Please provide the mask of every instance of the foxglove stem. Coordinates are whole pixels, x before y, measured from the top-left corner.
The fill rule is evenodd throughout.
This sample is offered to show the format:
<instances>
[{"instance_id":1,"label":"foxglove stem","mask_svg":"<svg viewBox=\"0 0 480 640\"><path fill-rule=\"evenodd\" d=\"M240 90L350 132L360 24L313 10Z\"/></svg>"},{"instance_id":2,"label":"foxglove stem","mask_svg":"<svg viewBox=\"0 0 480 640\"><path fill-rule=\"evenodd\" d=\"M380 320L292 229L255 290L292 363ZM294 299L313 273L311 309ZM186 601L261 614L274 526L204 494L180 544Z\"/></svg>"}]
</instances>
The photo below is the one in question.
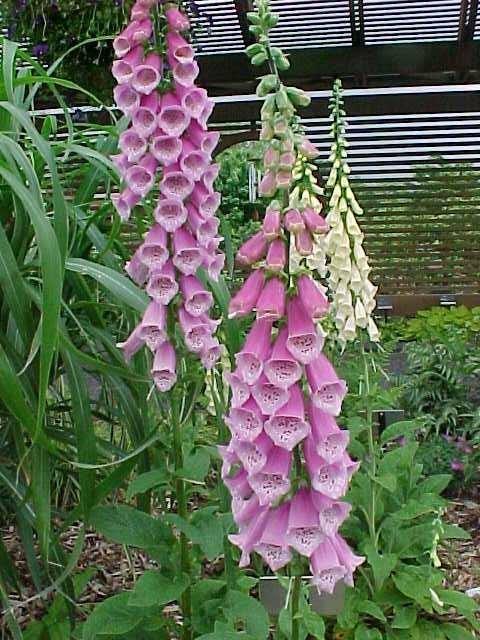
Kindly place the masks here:
<instances>
[{"instance_id":1,"label":"foxglove stem","mask_svg":"<svg viewBox=\"0 0 480 640\"><path fill-rule=\"evenodd\" d=\"M210 383L212 394L216 396L215 405L218 430L218 435L217 442L222 443L228 442L229 432L224 420L227 408L224 404L225 393L224 393L222 376L213 372L210 377ZM228 588L235 590L237 574L237 570L232 553L232 547L227 534L224 534L223 544L224 558L224 570ZM218 486L221 511L226 514L231 512L231 500L229 492L224 483L220 482ZM221 461L217 470L219 478L221 475Z\"/></svg>"},{"instance_id":2,"label":"foxglove stem","mask_svg":"<svg viewBox=\"0 0 480 640\"><path fill-rule=\"evenodd\" d=\"M173 444L174 466L176 474L176 487L177 509L178 515L185 520L188 515L188 508L185 481L181 476L181 471L183 467L182 430L179 396L176 389L172 392L171 403L171 412ZM181 604L183 619L182 640L192 640L191 619L192 614L191 601L191 589L189 585L181 597ZM181 572L189 577L191 573L191 568L188 539L182 531L180 535Z\"/></svg>"},{"instance_id":3,"label":"foxglove stem","mask_svg":"<svg viewBox=\"0 0 480 640\"><path fill-rule=\"evenodd\" d=\"M302 576L296 576L293 578L292 601L291 607L292 623L292 640L299 640L300 634L300 625L298 617L300 600L302 585Z\"/></svg>"},{"instance_id":4,"label":"foxglove stem","mask_svg":"<svg viewBox=\"0 0 480 640\"><path fill-rule=\"evenodd\" d=\"M371 483L370 508L368 525L370 533L371 541L376 551L378 546L378 538L376 528L376 487L375 480L377 471L376 456L373 421L373 412L370 400L370 383L369 364L362 335L361 345L361 349L364 368L364 377L362 389L362 394L364 398L364 405L367 424L368 442L371 471Z\"/></svg>"}]
</instances>

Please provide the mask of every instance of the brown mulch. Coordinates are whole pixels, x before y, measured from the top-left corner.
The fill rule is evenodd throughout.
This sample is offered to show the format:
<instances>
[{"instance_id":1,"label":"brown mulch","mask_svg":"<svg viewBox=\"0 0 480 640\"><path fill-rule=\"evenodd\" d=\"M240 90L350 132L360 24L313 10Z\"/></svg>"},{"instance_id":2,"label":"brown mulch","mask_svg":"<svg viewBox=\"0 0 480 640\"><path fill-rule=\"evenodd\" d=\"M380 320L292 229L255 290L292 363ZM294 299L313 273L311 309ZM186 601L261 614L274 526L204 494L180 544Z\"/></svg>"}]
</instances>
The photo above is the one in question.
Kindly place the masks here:
<instances>
[{"instance_id":1,"label":"brown mulch","mask_svg":"<svg viewBox=\"0 0 480 640\"><path fill-rule=\"evenodd\" d=\"M141 550L130 549L128 554L123 546L109 542L95 532L91 531L86 534L85 545L79 563L79 571L92 567L96 569L85 590L78 600L79 607L78 611L80 620L88 614L89 604L101 601L110 596L132 588L135 582L144 571L155 566ZM449 587L462 591L480 586L480 503L469 499L455 499L444 516L447 523L460 525L471 534L471 540L449 540L440 547L439 554ZM24 627L34 619L40 619L45 613L54 595L50 594L44 599L35 599L36 590L29 576L28 567L24 557L21 543L13 527L0 531L9 554L14 561L25 589L22 594L11 594L10 598L20 625ZM73 549L78 533L78 526L72 526L62 537L65 549L68 553ZM204 567L207 574L212 572L212 567ZM174 616L177 608L171 607L171 612Z\"/></svg>"},{"instance_id":2,"label":"brown mulch","mask_svg":"<svg viewBox=\"0 0 480 640\"><path fill-rule=\"evenodd\" d=\"M450 540L443 544L439 554L443 567L446 571L446 578L449 586L458 590L463 591L474 588L480 587L480 503L473 500L466 499L452 501L445 516L445 522L458 525L470 533L471 540Z\"/></svg>"},{"instance_id":3,"label":"brown mulch","mask_svg":"<svg viewBox=\"0 0 480 640\"><path fill-rule=\"evenodd\" d=\"M141 550L131 549L126 553L125 548L121 545L106 541L103 537L91 531L86 534L84 548L80 557L77 574L88 568L96 568L95 574L91 577L85 590L78 599L79 609L79 617L83 618L82 609L87 613L88 607L81 606L101 601L110 596L132 588L135 582L144 571L155 566ZM10 595L11 604L15 607L15 613L22 628L33 619L41 619L52 599L54 594L50 594L44 599L33 599L25 605L20 604L35 597L36 589L31 579L20 541L13 527L1 532L7 551L14 562L25 590L21 595L17 593ZM66 552L71 552L77 539L79 527L73 526L61 537Z\"/></svg>"}]
</instances>

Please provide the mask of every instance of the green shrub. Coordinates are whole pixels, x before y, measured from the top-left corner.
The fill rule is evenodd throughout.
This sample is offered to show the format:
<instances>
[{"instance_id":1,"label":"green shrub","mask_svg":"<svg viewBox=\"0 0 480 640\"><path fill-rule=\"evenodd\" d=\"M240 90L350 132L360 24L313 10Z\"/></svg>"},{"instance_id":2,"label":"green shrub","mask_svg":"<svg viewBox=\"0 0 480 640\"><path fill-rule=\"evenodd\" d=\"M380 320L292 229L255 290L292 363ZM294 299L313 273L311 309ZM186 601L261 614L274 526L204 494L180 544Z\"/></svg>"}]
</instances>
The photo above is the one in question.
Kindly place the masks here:
<instances>
[{"instance_id":1,"label":"green shrub","mask_svg":"<svg viewBox=\"0 0 480 640\"><path fill-rule=\"evenodd\" d=\"M439 334L436 339L409 343L406 348L407 362L407 370L402 379L404 391L402 398L403 405L410 416L429 415L436 433L447 432L468 434L475 422L476 409L474 398L478 390L480 369L480 356L470 343L465 340L463 331L459 329L449 329L448 333Z\"/></svg>"}]
</instances>

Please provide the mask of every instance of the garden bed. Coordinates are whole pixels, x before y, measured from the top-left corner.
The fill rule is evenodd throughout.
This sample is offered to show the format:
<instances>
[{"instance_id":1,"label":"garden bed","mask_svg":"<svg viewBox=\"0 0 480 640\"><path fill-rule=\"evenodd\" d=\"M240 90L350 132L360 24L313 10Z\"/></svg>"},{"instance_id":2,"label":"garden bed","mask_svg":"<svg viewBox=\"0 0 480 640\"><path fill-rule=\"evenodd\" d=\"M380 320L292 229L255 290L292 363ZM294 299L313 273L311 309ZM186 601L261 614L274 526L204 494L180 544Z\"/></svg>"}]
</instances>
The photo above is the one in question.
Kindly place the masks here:
<instances>
[{"instance_id":1,"label":"garden bed","mask_svg":"<svg viewBox=\"0 0 480 640\"><path fill-rule=\"evenodd\" d=\"M83 620L90 609L89 605L100 602L109 597L130 589L146 569L155 566L141 550L131 549L126 554L124 546L108 541L94 531L88 531L85 540L85 547L78 564L79 574L88 569L95 569L78 601L78 618ZM451 503L445 515L445 522L462 526L471 536L470 540L448 540L442 545L439 554L449 587L463 592L480 586L480 503L471 499L458 498ZM25 588L22 599L17 593L9 595L13 603L25 602L34 597L37 592L28 574L27 565L20 540L14 528L10 527L1 531L7 550L14 561L19 572L23 576ZM20 623L24 628L33 620L43 618L52 599L51 595L44 599L33 599L24 606L19 606L21 613L18 617ZM62 538L66 553L72 551L78 535L79 526L72 526ZM174 616L178 615L179 609L177 605L170 605L164 611ZM211 574L210 565L204 572Z\"/></svg>"}]
</instances>

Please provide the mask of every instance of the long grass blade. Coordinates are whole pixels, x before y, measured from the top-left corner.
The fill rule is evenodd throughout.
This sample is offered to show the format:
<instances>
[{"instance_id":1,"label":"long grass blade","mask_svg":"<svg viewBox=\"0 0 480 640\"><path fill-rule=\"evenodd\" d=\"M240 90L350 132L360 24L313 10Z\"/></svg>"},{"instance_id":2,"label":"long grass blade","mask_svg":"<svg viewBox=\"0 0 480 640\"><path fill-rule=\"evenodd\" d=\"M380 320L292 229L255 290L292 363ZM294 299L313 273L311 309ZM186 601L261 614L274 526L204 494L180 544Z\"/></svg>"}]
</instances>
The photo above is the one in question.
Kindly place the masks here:
<instances>
[{"instance_id":1,"label":"long grass blade","mask_svg":"<svg viewBox=\"0 0 480 640\"><path fill-rule=\"evenodd\" d=\"M50 481L51 477L50 456L43 446L38 444L34 444L30 454L32 473L30 488L32 495L35 512L35 527L38 535L40 551L44 559L48 562L50 542L51 520L51 485Z\"/></svg>"},{"instance_id":2,"label":"long grass blade","mask_svg":"<svg viewBox=\"0 0 480 640\"><path fill-rule=\"evenodd\" d=\"M148 297L142 290L121 274L110 268L84 259L76 258L78 259L67 259L66 264L67 270L74 271L93 278L112 293L116 297L118 301L141 313L144 312L148 303Z\"/></svg>"},{"instance_id":3,"label":"long grass blade","mask_svg":"<svg viewBox=\"0 0 480 640\"><path fill-rule=\"evenodd\" d=\"M47 164L51 174L51 178L54 212L54 224L58 245L62 259L66 257L68 242L68 216L66 203L60 179L59 178L56 158L51 146L38 131L27 113L20 109L6 102L0 102L0 107L8 111L14 119L20 123Z\"/></svg>"},{"instance_id":4,"label":"long grass blade","mask_svg":"<svg viewBox=\"0 0 480 640\"><path fill-rule=\"evenodd\" d=\"M16 104L14 88L15 66L15 59L18 48L18 44L7 39L3 39L2 63L3 79L4 87L7 99L13 104Z\"/></svg>"},{"instance_id":5,"label":"long grass blade","mask_svg":"<svg viewBox=\"0 0 480 640\"><path fill-rule=\"evenodd\" d=\"M90 405L88 390L82 369L74 359L69 351L63 349L62 356L66 367L68 386L70 391L72 406L72 416L76 437L77 454L79 463L91 465L96 465L96 455L95 434ZM81 503L83 507L84 519L88 519L89 510L93 507L95 499L95 472L91 469L79 469L79 479L81 490Z\"/></svg>"},{"instance_id":6,"label":"long grass blade","mask_svg":"<svg viewBox=\"0 0 480 640\"><path fill-rule=\"evenodd\" d=\"M0 287L3 293L3 298L10 310L22 339L25 346L27 346L32 337L30 305L22 276L2 225L0 223Z\"/></svg>"},{"instance_id":7,"label":"long grass blade","mask_svg":"<svg viewBox=\"0 0 480 640\"><path fill-rule=\"evenodd\" d=\"M60 252L56 236L45 215L45 211L34 202L32 202L31 193L10 171L0 167L0 175L14 192L28 212L34 228L40 252L41 268L43 281L42 302L42 323L40 361L40 369L37 414L37 438L40 433L42 426L45 409L49 377L58 338L58 324L60 312L63 281L63 272Z\"/></svg>"}]
</instances>

